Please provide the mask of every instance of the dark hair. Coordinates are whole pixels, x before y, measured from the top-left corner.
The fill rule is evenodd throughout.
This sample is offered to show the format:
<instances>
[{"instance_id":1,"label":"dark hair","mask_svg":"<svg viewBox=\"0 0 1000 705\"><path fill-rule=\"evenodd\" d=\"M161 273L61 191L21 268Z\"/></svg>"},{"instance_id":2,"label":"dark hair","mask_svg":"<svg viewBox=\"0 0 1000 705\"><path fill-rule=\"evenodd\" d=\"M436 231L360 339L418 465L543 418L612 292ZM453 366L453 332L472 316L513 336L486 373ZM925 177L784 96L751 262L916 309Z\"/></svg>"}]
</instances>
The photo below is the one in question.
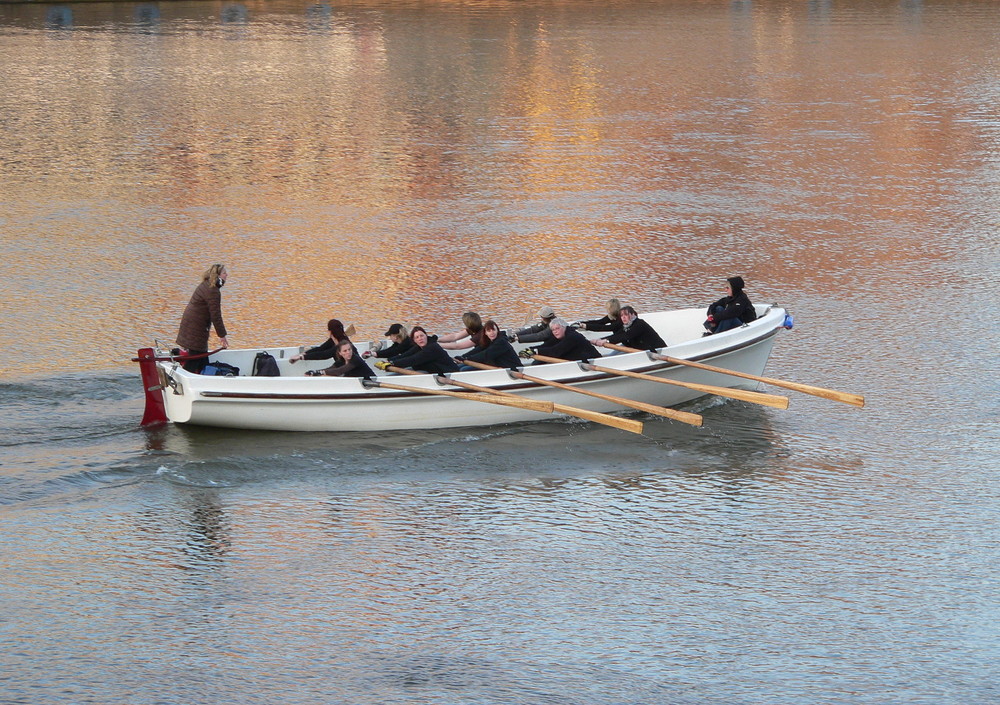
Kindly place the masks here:
<instances>
[{"instance_id":1,"label":"dark hair","mask_svg":"<svg viewBox=\"0 0 1000 705\"><path fill-rule=\"evenodd\" d=\"M422 332L427 336L427 331L421 326L414 326L410 332L410 336L411 340L415 343L414 335L418 332Z\"/></svg>"},{"instance_id":2,"label":"dark hair","mask_svg":"<svg viewBox=\"0 0 1000 705\"><path fill-rule=\"evenodd\" d=\"M347 337L342 323L337 319L329 319L327 326L328 330L338 342L346 338Z\"/></svg>"},{"instance_id":3,"label":"dark hair","mask_svg":"<svg viewBox=\"0 0 1000 705\"><path fill-rule=\"evenodd\" d=\"M745 285L743 278L739 276L735 276L727 279L727 281L732 288L734 295L738 295L744 289Z\"/></svg>"},{"instance_id":4,"label":"dark hair","mask_svg":"<svg viewBox=\"0 0 1000 705\"><path fill-rule=\"evenodd\" d=\"M495 330L499 331L500 329L497 323L491 319L488 319L483 326L483 331L490 330Z\"/></svg>"},{"instance_id":5,"label":"dark hair","mask_svg":"<svg viewBox=\"0 0 1000 705\"><path fill-rule=\"evenodd\" d=\"M630 305L627 305L620 308L619 313L619 317L622 312L629 312L631 315L636 316L638 315L636 310Z\"/></svg>"}]
</instances>

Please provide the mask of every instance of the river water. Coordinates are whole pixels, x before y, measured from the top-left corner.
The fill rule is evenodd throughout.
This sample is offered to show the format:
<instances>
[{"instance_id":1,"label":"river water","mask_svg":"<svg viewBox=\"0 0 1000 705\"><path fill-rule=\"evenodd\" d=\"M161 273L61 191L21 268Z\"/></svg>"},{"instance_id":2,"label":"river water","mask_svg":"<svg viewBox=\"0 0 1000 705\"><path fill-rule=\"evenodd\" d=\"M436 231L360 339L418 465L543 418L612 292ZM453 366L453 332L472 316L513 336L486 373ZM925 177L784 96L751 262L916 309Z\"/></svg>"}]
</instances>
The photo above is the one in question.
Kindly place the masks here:
<instances>
[{"instance_id":1,"label":"river water","mask_svg":"<svg viewBox=\"0 0 1000 705\"><path fill-rule=\"evenodd\" d=\"M996 295L1000 222L1000 4L984 0L769 0L626 2L360 2L337 4L297 2L0 5L0 546L0 703L386 704L913 703L965 705L1000 702L1000 520ZM610 295L646 310L705 305L721 295L725 276L743 274L751 299L788 306L797 326L779 336L768 374L866 395L864 410L796 394L788 411L703 400L687 407L706 416L701 429L646 416L643 437L571 420L477 430L383 434L266 434L177 427L140 431L141 387L129 357L156 338L169 342L200 272L215 261L231 268L223 303L233 345L318 344L332 315L374 339L394 320L450 331L468 308L516 325L546 303L569 317L597 316Z\"/></svg>"}]
</instances>

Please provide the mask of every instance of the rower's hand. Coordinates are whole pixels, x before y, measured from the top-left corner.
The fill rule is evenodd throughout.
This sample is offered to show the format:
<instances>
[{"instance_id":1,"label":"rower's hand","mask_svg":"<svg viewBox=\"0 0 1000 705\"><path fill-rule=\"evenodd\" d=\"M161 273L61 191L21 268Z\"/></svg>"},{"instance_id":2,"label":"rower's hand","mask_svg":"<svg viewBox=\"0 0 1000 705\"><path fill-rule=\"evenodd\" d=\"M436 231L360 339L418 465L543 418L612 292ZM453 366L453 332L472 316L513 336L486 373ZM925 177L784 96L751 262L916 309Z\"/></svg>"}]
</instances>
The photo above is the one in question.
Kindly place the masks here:
<instances>
[{"instance_id":1,"label":"rower's hand","mask_svg":"<svg viewBox=\"0 0 1000 705\"><path fill-rule=\"evenodd\" d=\"M302 359L303 359L303 355L299 354L289 358L289 362L292 364Z\"/></svg>"},{"instance_id":2,"label":"rower's hand","mask_svg":"<svg viewBox=\"0 0 1000 705\"><path fill-rule=\"evenodd\" d=\"M523 359L531 359L534 354L534 350L530 348L527 348L522 350L518 353L519 357Z\"/></svg>"},{"instance_id":3,"label":"rower's hand","mask_svg":"<svg viewBox=\"0 0 1000 705\"><path fill-rule=\"evenodd\" d=\"M604 347L606 343L607 342L603 339L598 339L590 341L592 344L598 347Z\"/></svg>"},{"instance_id":4,"label":"rower's hand","mask_svg":"<svg viewBox=\"0 0 1000 705\"><path fill-rule=\"evenodd\" d=\"M374 363L376 368L383 371L387 371L390 364L388 361L380 360Z\"/></svg>"},{"instance_id":5,"label":"rower's hand","mask_svg":"<svg viewBox=\"0 0 1000 705\"><path fill-rule=\"evenodd\" d=\"M228 349L230 347L226 336L224 336L220 339L221 341L222 346L224 349Z\"/></svg>"},{"instance_id":6,"label":"rower's hand","mask_svg":"<svg viewBox=\"0 0 1000 705\"><path fill-rule=\"evenodd\" d=\"M372 356L372 352L369 350L362 353L362 357L366 359L370 358Z\"/></svg>"}]
</instances>

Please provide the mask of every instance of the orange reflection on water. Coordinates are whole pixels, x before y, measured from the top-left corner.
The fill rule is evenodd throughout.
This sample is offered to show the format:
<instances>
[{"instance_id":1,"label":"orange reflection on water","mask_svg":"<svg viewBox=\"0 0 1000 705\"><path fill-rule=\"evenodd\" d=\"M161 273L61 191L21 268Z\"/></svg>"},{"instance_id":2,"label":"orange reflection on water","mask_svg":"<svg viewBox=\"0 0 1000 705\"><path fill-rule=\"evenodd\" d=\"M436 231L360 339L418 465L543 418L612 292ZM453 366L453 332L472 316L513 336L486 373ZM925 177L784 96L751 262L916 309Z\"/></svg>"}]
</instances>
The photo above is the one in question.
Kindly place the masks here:
<instances>
[{"instance_id":1,"label":"orange reflection on water","mask_svg":"<svg viewBox=\"0 0 1000 705\"><path fill-rule=\"evenodd\" d=\"M0 137L0 198L7 205L0 284L6 303L0 339L10 372L49 370L56 357L37 330L89 355L72 363L86 369L115 364L155 336L172 340L181 311L205 266L219 260L230 264L233 275L223 294L234 345L316 344L329 317L355 323L364 337L375 338L394 320L450 331L466 308L481 310L513 326L546 302L571 317L597 315L613 294L644 308L703 304L717 297L725 275L744 273L758 295L789 302L803 291L863 292L883 272L919 279L922 264L948 258L955 248L936 234L956 227L947 213L979 177L991 139L982 87L982 67L997 59L986 29L959 19L924 32L905 13L890 21L862 3L823 13L780 2L733 6L716 3L557 3L547 7L499 2L467 6L444 2L400 6L375 3L312 9L278 3L248 3L224 17L220 5L163 5L151 31L130 31L108 6L73 6L73 24L56 32L30 26L38 7L3 10L29 28L4 35L8 89L0 105L8 129Z\"/></svg>"}]
</instances>

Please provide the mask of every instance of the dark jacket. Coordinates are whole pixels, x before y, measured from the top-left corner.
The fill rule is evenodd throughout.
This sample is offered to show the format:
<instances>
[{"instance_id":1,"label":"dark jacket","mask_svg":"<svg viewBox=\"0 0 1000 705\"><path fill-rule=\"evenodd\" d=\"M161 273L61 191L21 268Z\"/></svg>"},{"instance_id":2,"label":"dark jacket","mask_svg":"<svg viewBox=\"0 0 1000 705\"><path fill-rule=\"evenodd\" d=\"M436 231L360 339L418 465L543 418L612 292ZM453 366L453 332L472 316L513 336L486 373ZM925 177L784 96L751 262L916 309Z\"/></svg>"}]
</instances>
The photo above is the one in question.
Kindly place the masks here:
<instances>
[{"instance_id":1,"label":"dark jacket","mask_svg":"<svg viewBox=\"0 0 1000 705\"><path fill-rule=\"evenodd\" d=\"M384 349L375 352L375 356L381 358L390 358L410 352L414 346L413 340L406 336L400 343L394 343Z\"/></svg>"},{"instance_id":2,"label":"dark jacket","mask_svg":"<svg viewBox=\"0 0 1000 705\"><path fill-rule=\"evenodd\" d=\"M320 370L321 374L329 376L358 377L369 379L373 378L375 374L361 357L355 354L347 364L338 359L336 363L331 367Z\"/></svg>"},{"instance_id":3,"label":"dark jacket","mask_svg":"<svg viewBox=\"0 0 1000 705\"><path fill-rule=\"evenodd\" d=\"M713 315L716 323L738 317L744 323L749 323L757 319L755 310L753 306L745 292L741 291L732 297L727 296L720 299L709 306L706 315Z\"/></svg>"},{"instance_id":4,"label":"dark jacket","mask_svg":"<svg viewBox=\"0 0 1000 705\"><path fill-rule=\"evenodd\" d=\"M617 332L623 327L619 318L612 318L606 315L599 319L588 320L579 322L579 326L589 331L606 331Z\"/></svg>"},{"instance_id":5,"label":"dark jacket","mask_svg":"<svg viewBox=\"0 0 1000 705\"><path fill-rule=\"evenodd\" d=\"M338 342L334 342L332 338L329 338L319 345L310 349L303 353L303 359L308 360L323 360L335 358L335 353ZM353 355L357 358L359 354L355 346Z\"/></svg>"},{"instance_id":6,"label":"dark jacket","mask_svg":"<svg viewBox=\"0 0 1000 705\"><path fill-rule=\"evenodd\" d=\"M412 369L435 374L441 374L458 371L458 366L445 350L435 340L429 340L423 348L414 345L412 349L405 354L390 358L389 363L393 366Z\"/></svg>"},{"instance_id":7,"label":"dark jacket","mask_svg":"<svg viewBox=\"0 0 1000 705\"><path fill-rule=\"evenodd\" d=\"M209 328L214 325L216 333L220 338L228 335L223 319L221 308L221 293L218 287L210 285L207 281L203 281L195 290L183 313L176 341L182 348L197 351L208 351Z\"/></svg>"},{"instance_id":8,"label":"dark jacket","mask_svg":"<svg viewBox=\"0 0 1000 705\"><path fill-rule=\"evenodd\" d=\"M577 361L600 358L601 354L580 332L571 328L566 328L562 339L557 339L553 336L552 341L545 343L537 348L537 354Z\"/></svg>"},{"instance_id":9,"label":"dark jacket","mask_svg":"<svg viewBox=\"0 0 1000 705\"><path fill-rule=\"evenodd\" d=\"M547 323L540 321L539 322L515 331L514 335L516 336L517 342L522 343L548 342L555 339Z\"/></svg>"},{"instance_id":10,"label":"dark jacket","mask_svg":"<svg viewBox=\"0 0 1000 705\"><path fill-rule=\"evenodd\" d=\"M462 357L466 360L475 361L499 367L513 369L522 366L520 359L508 340L503 335L499 335L487 347L479 349Z\"/></svg>"},{"instance_id":11,"label":"dark jacket","mask_svg":"<svg viewBox=\"0 0 1000 705\"><path fill-rule=\"evenodd\" d=\"M607 342L644 350L651 350L666 347L666 344L649 323L637 316L628 327L623 327L617 332L607 338Z\"/></svg>"}]
</instances>

